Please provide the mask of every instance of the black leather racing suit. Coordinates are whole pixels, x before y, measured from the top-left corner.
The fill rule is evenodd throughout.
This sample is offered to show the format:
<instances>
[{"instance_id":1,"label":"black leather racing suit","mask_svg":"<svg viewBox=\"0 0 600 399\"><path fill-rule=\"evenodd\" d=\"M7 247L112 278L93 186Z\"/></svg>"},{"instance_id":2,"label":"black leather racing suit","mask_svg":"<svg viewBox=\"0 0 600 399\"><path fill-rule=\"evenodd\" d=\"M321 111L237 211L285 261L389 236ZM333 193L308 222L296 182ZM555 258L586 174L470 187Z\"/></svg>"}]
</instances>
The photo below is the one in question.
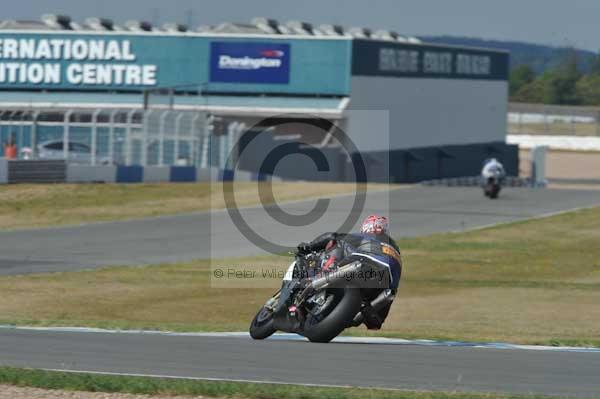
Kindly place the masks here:
<instances>
[{"instance_id":1,"label":"black leather racing suit","mask_svg":"<svg viewBox=\"0 0 600 399\"><path fill-rule=\"evenodd\" d=\"M349 261L353 253L359 252L379 256L389 257L389 254L394 252L398 255L391 259L389 263L392 280L390 288L395 296L397 291L402 271L402 262L400 256L400 250L394 240L386 234L375 235L371 234L355 233L346 234L329 232L319 236L309 243L301 243L298 247L299 253L309 253L313 251L319 252L324 250L324 256L326 259L323 264L325 270L333 265L340 265ZM377 312L369 313L369 309L363 309L363 313L366 317L364 322L369 329L379 329L389 313L391 303L390 303ZM371 293L374 297L381 291ZM394 251L389 251L390 246Z\"/></svg>"}]
</instances>

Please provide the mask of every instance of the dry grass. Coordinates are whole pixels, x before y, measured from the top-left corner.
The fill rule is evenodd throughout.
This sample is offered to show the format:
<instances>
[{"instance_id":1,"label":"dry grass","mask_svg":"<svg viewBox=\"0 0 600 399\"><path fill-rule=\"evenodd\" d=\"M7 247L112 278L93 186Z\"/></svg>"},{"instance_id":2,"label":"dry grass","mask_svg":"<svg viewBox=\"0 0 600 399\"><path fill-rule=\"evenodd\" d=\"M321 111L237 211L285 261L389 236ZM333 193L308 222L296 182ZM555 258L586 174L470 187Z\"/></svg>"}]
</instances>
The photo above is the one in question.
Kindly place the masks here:
<instances>
[{"instance_id":1,"label":"dry grass","mask_svg":"<svg viewBox=\"0 0 600 399\"><path fill-rule=\"evenodd\" d=\"M57 325L89 325L105 327L140 328L187 330L243 330L252 312L258 309L275 289L255 289L211 288L210 260L182 264L138 267L115 267L92 271L4 277L0 279L0 289L5 300L0 302L0 321L8 323L18 320L25 323ZM239 264L262 264L265 268L278 267L287 262L287 258L270 257L266 258L253 258Z\"/></svg>"},{"instance_id":2,"label":"dry grass","mask_svg":"<svg viewBox=\"0 0 600 399\"><path fill-rule=\"evenodd\" d=\"M600 207L543 219L516 223L473 232L437 235L400 241L406 263L401 290L383 330L376 335L550 344L600 345ZM245 330L251 318L273 289L229 289L211 283L211 263L205 261L184 264L131 268L110 268L97 271L0 278L0 292L4 293L0 306L0 323L16 322L21 324L70 325L131 328L156 328L176 330ZM265 269L286 267L287 257L261 258L213 261L212 266L253 265ZM351 334L367 334L364 329L352 329Z\"/></svg>"},{"instance_id":3,"label":"dry grass","mask_svg":"<svg viewBox=\"0 0 600 399\"><path fill-rule=\"evenodd\" d=\"M170 184L162 184L67 184L45 185L0 185L0 229L9 229L85 223L101 221L128 219L225 208L222 183ZM284 201L355 192L355 185L348 183L307 183L286 182L272 184L275 201ZM235 182L234 187L235 197L239 207L259 204L259 189L269 183L243 182ZM369 189L385 189L385 185L370 185Z\"/></svg>"},{"instance_id":4,"label":"dry grass","mask_svg":"<svg viewBox=\"0 0 600 399\"><path fill-rule=\"evenodd\" d=\"M597 124L591 123L567 123L555 122L546 124L542 123L523 123L519 125L518 123L509 123L508 128L509 134L547 135L564 135L587 136L596 136L600 135L600 128Z\"/></svg>"},{"instance_id":5,"label":"dry grass","mask_svg":"<svg viewBox=\"0 0 600 399\"><path fill-rule=\"evenodd\" d=\"M0 399L204 399L208 397L204 396L179 396L158 394L150 396L145 394L141 394L117 393L75 391L69 390L45 389L26 387L22 386L0 385Z\"/></svg>"}]
</instances>

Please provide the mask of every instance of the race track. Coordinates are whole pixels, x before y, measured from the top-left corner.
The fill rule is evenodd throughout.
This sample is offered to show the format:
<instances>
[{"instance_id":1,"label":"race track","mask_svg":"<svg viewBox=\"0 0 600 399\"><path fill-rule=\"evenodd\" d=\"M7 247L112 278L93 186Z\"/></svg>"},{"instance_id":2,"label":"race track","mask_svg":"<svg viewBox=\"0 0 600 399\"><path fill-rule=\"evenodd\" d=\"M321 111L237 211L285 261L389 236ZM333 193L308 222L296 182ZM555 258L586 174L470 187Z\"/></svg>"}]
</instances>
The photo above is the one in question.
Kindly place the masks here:
<instances>
[{"instance_id":1,"label":"race track","mask_svg":"<svg viewBox=\"0 0 600 399\"><path fill-rule=\"evenodd\" d=\"M540 350L502 349L436 345L352 343L313 344L286 339L272 339L259 343L243 336L136 334L0 328L0 365L69 370L236 380L430 390L531 393L589 397L600 392L600 353ZM5 232L0 233L0 275L82 269L103 266L181 261L203 258L260 254L265 252L250 243L231 221L227 212L220 211L133 221L105 223L71 227ZM374 211L391 215L393 236L402 237L469 229L491 224L517 220L600 204L598 191L507 189L498 201L486 200L478 189L413 187L369 194L366 208L357 217ZM261 207L242 210L243 216L259 234L280 244L292 246L323 231L335 229L348 214L353 200L349 197L339 197L332 200L323 218L310 226L289 228L276 223ZM313 207L314 200L286 204L283 208L291 213L302 214Z\"/></svg>"},{"instance_id":2,"label":"race track","mask_svg":"<svg viewBox=\"0 0 600 399\"><path fill-rule=\"evenodd\" d=\"M0 333L0 364L22 367L83 371L267 382L428 390L480 392L496 392L590 397L600 393L600 353L536 350L499 349L367 343L343 343L315 344L284 339L269 339L265 341L252 341L249 337L196 336L15 330L1 328Z\"/></svg>"},{"instance_id":3,"label":"race track","mask_svg":"<svg viewBox=\"0 0 600 399\"><path fill-rule=\"evenodd\" d=\"M218 211L131 221L103 223L70 227L0 232L0 275L77 270L112 265L151 264L209 258L218 258L265 254L263 250L249 242L239 231L225 211ZM378 212L390 215L393 236L397 238L473 228L490 224L517 220L582 207L600 204L599 191L552 190L548 189L506 189L496 201L485 199L478 188L420 187L416 186L369 194L365 209L355 215L359 219L369 213ZM335 230L351 212L353 198L347 196L332 199L323 217L316 222L307 226L286 227L270 217L262 207L242 209L241 213L252 229L262 236L280 245L293 246L299 242L308 240L325 231ZM286 204L281 208L292 214L304 214L314 207L314 200Z\"/></svg>"}]
</instances>

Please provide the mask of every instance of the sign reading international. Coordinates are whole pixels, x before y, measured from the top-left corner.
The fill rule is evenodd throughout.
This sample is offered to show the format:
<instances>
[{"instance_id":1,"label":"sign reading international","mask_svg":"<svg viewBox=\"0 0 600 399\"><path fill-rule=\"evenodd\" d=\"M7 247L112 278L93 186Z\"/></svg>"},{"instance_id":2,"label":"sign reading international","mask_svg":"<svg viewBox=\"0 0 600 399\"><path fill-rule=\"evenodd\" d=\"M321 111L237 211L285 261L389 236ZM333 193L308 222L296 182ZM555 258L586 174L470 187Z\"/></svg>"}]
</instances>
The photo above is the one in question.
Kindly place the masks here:
<instances>
[{"instance_id":1,"label":"sign reading international","mask_svg":"<svg viewBox=\"0 0 600 399\"><path fill-rule=\"evenodd\" d=\"M137 57L129 40L113 39L102 39L28 38L6 38L0 38L0 84L36 86L60 86L64 84L76 86L157 86L157 65L136 63Z\"/></svg>"},{"instance_id":2,"label":"sign reading international","mask_svg":"<svg viewBox=\"0 0 600 399\"><path fill-rule=\"evenodd\" d=\"M282 43L234 42L212 42L210 58L210 82L272 84L288 84L290 80L290 45Z\"/></svg>"}]
</instances>

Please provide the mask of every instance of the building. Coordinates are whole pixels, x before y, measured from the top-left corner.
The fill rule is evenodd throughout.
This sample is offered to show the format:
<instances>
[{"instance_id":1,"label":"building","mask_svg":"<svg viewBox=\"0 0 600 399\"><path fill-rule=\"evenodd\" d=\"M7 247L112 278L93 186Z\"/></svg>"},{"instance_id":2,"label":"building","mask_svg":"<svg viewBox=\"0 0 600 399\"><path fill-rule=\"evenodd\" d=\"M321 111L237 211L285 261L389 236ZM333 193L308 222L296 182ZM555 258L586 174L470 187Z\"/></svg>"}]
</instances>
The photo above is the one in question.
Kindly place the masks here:
<instances>
[{"instance_id":1,"label":"building","mask_svg":"<svg viewBox=\"0 0 600 399\"><path fill-rule=\"evenodd\" d=\"M69 141L89 147L89 164L116 163L122 166L187 164L202 168L238 169L300 179L352 180L357 153L361 154L369 180L404 182L477 174L484 159L493 156L503 159L510 174L518 174L517 148L506 144L508 53L491 50L434 45L390 32L325 25L318 27L296 21L282 24L261 17L248 24L227 23L190 32L186 26L168 24L159 29L147 23L129 22L122 28L109 21L92 18L79 25L67 17L45 16L41 22L0 22L0 140L15 138L20 147L32 147L35 155L40 143L54 142L69 159L71 150L61 143ZM324 158L328 165L320 167L318 157Z\"/></svg>"}]
</instances>

